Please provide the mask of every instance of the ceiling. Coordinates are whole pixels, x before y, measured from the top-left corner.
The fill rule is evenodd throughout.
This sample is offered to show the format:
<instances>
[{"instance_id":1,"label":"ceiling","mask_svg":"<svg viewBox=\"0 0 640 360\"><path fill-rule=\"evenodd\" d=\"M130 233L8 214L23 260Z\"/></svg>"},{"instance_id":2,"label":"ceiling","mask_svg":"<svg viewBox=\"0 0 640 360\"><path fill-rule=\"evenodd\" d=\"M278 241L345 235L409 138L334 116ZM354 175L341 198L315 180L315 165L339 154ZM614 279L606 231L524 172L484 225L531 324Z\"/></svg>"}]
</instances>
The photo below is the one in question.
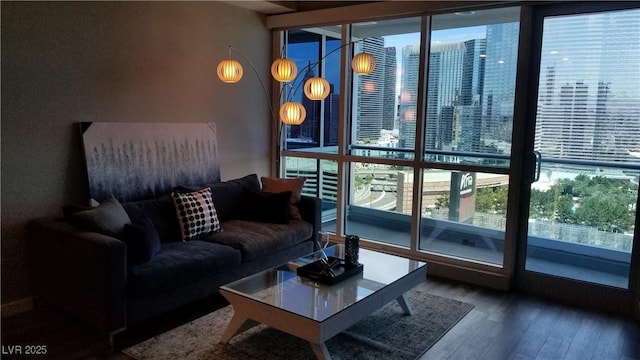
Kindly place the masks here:
<instances>
[{"instance_id":1,"label":"ceiling","mask_svg":"<svg viewBox=\"0 0 640 360\"><path fill-rule=\"evenodd\" d=\"M256 0L227 0L222 2L261 13L267 15L271 15L295 12L306 11L354 5L375 2L377 1L278 1Z\"/></svg>"}]
</instances>

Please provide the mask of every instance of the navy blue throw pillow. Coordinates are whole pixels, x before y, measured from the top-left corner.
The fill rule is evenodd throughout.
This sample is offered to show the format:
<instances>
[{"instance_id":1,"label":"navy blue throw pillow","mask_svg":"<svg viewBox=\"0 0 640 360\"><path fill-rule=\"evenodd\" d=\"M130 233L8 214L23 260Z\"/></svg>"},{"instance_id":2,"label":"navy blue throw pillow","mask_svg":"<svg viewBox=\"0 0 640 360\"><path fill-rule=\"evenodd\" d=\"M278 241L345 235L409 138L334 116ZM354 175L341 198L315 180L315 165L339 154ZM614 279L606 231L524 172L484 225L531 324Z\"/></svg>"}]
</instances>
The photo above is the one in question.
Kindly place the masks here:
<instances>
[{"instance_id":1,"label":"navy blue throw pillow","mask_svg":"<svg viewBox=\"0 0 640 360\"><path fill-rule=\"evenodd\" d=\"M125 225L123 239L127 246L127 260L130 265L138 265L149 261L155 254L159 252L161 247L159 235L152 221L148 218L143 218L136 223Z\"/></svg>"},{"instance_id":2,"label":"navy blue throw pillow","mask_svg":"<svg viewBox=\"0 0 640 360\"><path fill-rule=\"evenodd\" d=\"M240 218L246 220L269 223L284 224L289 224L289 214L291 191L276 193L270 193L246 190L242 193L242 210Z\"/></svg>"}]
</instances>

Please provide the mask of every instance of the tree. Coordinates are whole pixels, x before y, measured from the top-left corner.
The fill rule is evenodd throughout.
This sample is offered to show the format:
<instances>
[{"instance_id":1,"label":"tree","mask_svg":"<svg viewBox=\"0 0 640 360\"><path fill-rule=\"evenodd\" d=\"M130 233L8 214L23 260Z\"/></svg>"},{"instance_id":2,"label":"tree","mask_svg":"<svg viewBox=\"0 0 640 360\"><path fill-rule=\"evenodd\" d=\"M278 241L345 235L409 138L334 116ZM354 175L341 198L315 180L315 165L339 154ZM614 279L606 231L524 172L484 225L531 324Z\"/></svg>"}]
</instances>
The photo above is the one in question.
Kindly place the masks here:
<instances>
[{"instance_id":1,"label":"tree","mask_svg":"<svg viewBox=\"0 0 640 360\"><path fill-rule=\"evenodd\" d=\"M508 186L502 186L500 187L481 188L476 190L476 211L497 214L506 214L508 195Z\"/></svg>"},{"instance_id":2,"label":"tree","mask_svg":"<svg viewBox=\"0 0 640 360\"><path fill-rule=\"evenodd\" d=\"M552 219L554 215L554 196L552 191L542 191L533 189L531 193L530 206L530 216L537 219Z\"/></svg>"},{"instance_id":3,"label":"tree","mask_svg":"<svg viewBox=\"0 0 640 360\"><path fill-rule=\"evenodd\" d=\"M634 224L634 215L629 209L628 205L630 199L624 194L611 192L605 193L599 192L587 197L581 201L580 205L576 211L576 218L579 223L596 227L600 230L612 232L622 232L631 230Z\"/></svg>"},{"instance_id":4,"label":"tree","mask_svg":"<svg viewBox=\"0 0 640 360\"><path fill-rule=\"evenodd\" d=\"M435 205L437 209L445 209L449 207L450 201L449 193L443 193L436 201Z\"/></svg>"},{"instance_id":5,"label":"tree","mask_svg":"<svg viewBox=\"0 0 640 360\"><path fill-rule=\"evenodd\" d=\"M534 218L554 219L561 223L580 224L596 227L600 230L614 232L623 232L633 229L635 214L630 208L631 204L635 203L634 193L638 190L630 181L622 179L611 179L600 176L591 177L582 174L573 179L562 179L550 189L544 192L533 190L531 196L530 216Z\"/></svg>"},{"instance_id":6,"label":"tree","mask_svg":"<svg viewBox=\"0 0 640 360\"><path fill-rule=\"evenodd\" d=\"M624 179L612 179L600 176L591 177L582 174L573 179L562 179L546 191L532 189L530 201L530 217L535 219L554 220L560 223L579 224L595 227L602 231L617 232L625 232L633 229L635 217L634 205L636 201L638 189L632 182ZM491 188L481 188L476 190L476 211L485 213L506 214L508 186ZM436 202L436 208L449 208L449 193L445 193Z\"/></svg>"}]
</instances>

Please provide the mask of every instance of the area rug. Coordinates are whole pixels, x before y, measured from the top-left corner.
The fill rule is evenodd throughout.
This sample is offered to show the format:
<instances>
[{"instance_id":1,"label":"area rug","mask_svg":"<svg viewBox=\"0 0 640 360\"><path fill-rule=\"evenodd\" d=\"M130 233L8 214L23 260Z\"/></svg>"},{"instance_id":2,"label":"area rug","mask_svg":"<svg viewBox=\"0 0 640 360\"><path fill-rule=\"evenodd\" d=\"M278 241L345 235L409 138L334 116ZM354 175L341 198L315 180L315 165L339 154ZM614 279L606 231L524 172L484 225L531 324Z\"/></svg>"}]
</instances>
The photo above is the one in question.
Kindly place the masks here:
<instances>
[{"instance_id":1,"label":"area rug","mask_svg":"<svg viewBox=\"0 0 640 360\"><path fill-rule=\"evenodd\" d=\"M328 350L333 360L363 359L388 360L417 359L425 352L472 309L474 305L434 295L428 293L428 281L421 284L406 294L413 309L413 315L409 316L405 315L397 302L393 301L331 339L327 343ZM226 345L219 344L220 338L233 314L232 306L227 306L200 318L124 350L124 354L137 360L163 359L214 360L307 360L315 358L309 344L303 340L263 325L258 326L236 336Z\"/></svg>"}]
</instances>

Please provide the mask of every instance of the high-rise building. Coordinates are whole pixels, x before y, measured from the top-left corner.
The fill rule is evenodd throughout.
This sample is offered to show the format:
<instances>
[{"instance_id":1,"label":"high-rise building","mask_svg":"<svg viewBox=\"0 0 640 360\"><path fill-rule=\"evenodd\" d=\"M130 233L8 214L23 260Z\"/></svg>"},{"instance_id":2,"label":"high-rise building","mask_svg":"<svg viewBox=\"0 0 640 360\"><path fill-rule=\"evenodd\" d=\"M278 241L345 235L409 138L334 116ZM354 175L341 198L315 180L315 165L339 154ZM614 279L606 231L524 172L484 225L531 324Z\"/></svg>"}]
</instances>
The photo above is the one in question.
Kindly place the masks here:
<instances>
[{"instance_id":1,"label":"high-rise building","mask_svg":"<svg viewBox=\"0 0 640 360\"><path fill-rule=\"evenodd\" d=\"M486 39L472 39L464 42L465 46L465 53L463 65L463 70L461 90L461 95L458 103L461 105L480 105L482 100L481 96L483 93L485 68L486 50Z\"/></svg>"},{"instance_id":2,"label":"high-rise building","mask_svg":"<svg viewBox=\"0 0 640 360\"><path fill-rule=\"evenodd\" d=\"M338 146L339 122L339 94L335 94L333 90L333 85L331 85L332 89L328 97L325 101L324 139L324 146Z\"/></svg>"},{"instance_id":3,"label":"high-rise building","mask_svg":"<svg viewBox=\"0 0 640 360\"><path fill-rule=\"evenodd\" d=\"M379 62L372 73L368 75L356 75L355 80L358 83L353 87L358 90L354 94L353 104L355 107L353 113L356 117L355 125L355 130L356 142L366 142L378 139L382 128L383 109L384 89L385 79L384 75L386 67L384 62L385 56L384 39L380 37L365 38L360 44L361 47L356 51L363 51L373 55Z\"/></svg>"},{"instance_id":4,"label":"high-rise building","mask_svg":"<svg viewBox=\"0 0 640 360\"><path fill-rule=\"evenodd\" d=\"M302 100L301 102L306 111L306 118L301 125L292 127L292 133L293 137L297 138L299 142L307 144L304 147L314 147L319 146L320 142L321 102L308 99L306 96L302 96ZM315 77L314 71L311 66L307 66L302 81L303 85L309 79Z\"/></svg>"},{"instance_id":5,"label":"high-rise building","mask_svg":"<svg viewBox=\"0 0 640 360\"><path fill-rule=\"evenodd\" d=\"M486 25L486 37L454 42L431 44L428 71L425 146L427 150L486 151L488 147L499 141L510 142L515 91L515 78L517 58L518 23ZM417 90L418 62L411 63L413 53L408 46L403 53L403 69L407 69L402 78L407 83L414 77ZM410 127L405 124L405 129L400 129L401 143L412 147L415 136ZM400 120L402 125L403 105L401 101L400 108ZM401 88L401 98L405 91L404 82ZM415 109L415 102L407 104Z\"/></svg>"},{"instance_id":6,"label":"high-rise building","mask_svg":"<svg viewBox=\"0 0 640 360\"><path fill-rule=\"evenodd\" d=\"M638 161L629 155L628 150L640 145L640 95L640 69L635 63L622 61L623 70L609 63L619 57L633 58L640 56L640 40L630 41L624 34L637 33L640 29L637 12L627 12L546 20L540 68L544 71L540 76L546 80L540 82L536 126L535 148L546 158L560 158L607 161ZM567 46L567 39L571 39L571 46Z\"/></svg>"},{"instance_id":7,"label":"high-rise building","mask_svg":"<svg viewBox=\"0 0 640 360\"><path fill-rule=\"evenodd\" d=\"M485 64L486 54L486 39L473 39L464 42L465 48L465 54L463 64L461 92L460 98L456 105L455 126L452 148L464 152L481 151L480 139L481 135L482 103L482 97L484 90Z\"/></svg>"},{"instance_id":8,"label":"high-rise building","mask_svg":"<svg viewBox=\"0 0 640 360\"><path fill-rule=\"evenodd\" d=\"M500 142L511 142L515 92L515 86L519 33L519 22L486 25L486 48L482 108L483 106L483 137L485 147Z\"/></svg>"},{"instance_id":9,"label":"high-rise building","mask_svg":"<svg viewBox=\"0 0 640 360\"><path fill-rule=\"evenodd\" d=\"M413 149L415 145L416 117L418 81L418 74L420 59L420 53L419 46L409 45L402 48L402 69L398 109L399 119L399 148Z\"/></svg>"},{"instance_id":10,"label":"high-rise building","mask_svg":"<svg viewBox=\"0 0 640 360\"><path fill-rule=\"evenodd\" d=\"M429 74L427 94L427 105L426 148L436 150L446 149L451 150L453 146L454 134L456 127L455 107L459 104L461 100L463 81L463 73L466 50L465 44L461 42L451 42L449 43L435 43L431 45L431 53L429 59ZM470 92L471 82L468 82Z\"/></svg>"},{"instance_id":11,"label":"high-rise building","mask_svg":"<svg viewBox=\"0 0 640 360\"><path fill-rule=\"evenodd\" d=\"M394 128L396 117L396 84L397 82L396 77L397 73L396 54L396 47L385 47L384 70L384 78L383 101L383 108L382 129L389 130L393 130Z\"/></svg>"},{"instance_id":12,"label":"high-rise building","mask_svg":"<svg viewBox=\"0 0 640 360\"><path fill-rule=\"evenodd\" d=\"M598 160L606 160L607 157L615 153L615 132L610 130L609 123L610 120L607 111L607 105L610 95L610 82L599 81L596 100L595 117L595 127L593 148L593 152L598 158Z\"/></svg>"}]
</instances>

